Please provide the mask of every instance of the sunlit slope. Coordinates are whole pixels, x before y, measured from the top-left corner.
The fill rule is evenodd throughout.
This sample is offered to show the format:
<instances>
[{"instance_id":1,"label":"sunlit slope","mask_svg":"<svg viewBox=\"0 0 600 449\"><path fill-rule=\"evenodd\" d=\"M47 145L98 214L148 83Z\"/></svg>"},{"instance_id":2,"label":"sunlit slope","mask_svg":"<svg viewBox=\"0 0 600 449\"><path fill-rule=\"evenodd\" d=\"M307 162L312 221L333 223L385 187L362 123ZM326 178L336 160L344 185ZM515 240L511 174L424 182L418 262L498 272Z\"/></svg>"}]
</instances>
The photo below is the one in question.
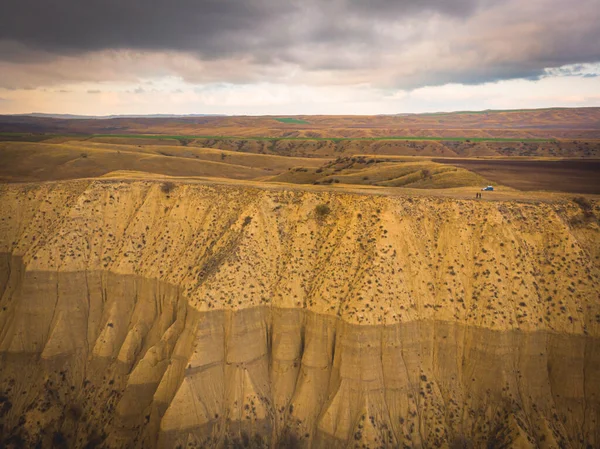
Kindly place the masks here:
<instances>
[{"instance_id":1,"label":"sunlit slope","mask_svg":"<svg viewBox=\"0 0 600 449\"><path fill-rule=\"evenodd\" d=\"M148 146L104 144L83 142L72 142L56 144L21 142L0 142L0 179L20 181L37 181L95 177L119 170L131 170L173 176L219 177L237 179L251 179L275 174L295 165L313 166L320 165L323 161L312 159L288 158L273 156L240 153L194 147Z\"/></svg>"},{"instance_id":2,"label":"sunlit slope","mask_svg":"<svg viewBox=\"0 0 600 449\"><path fill-rule=\"evenodd\" d=\"M287 171L265 180L273 182L283 182L299 184L329 185L334 184L347 184L434 189L462 187L480 187L489 184L488 180L476 174L465 169L432 162L426 159L410 158L397 158L393 159L379 158L372 156L353 157L339 158L318 168L300 167L292 168Z\"/></svg>"}]
</instances>

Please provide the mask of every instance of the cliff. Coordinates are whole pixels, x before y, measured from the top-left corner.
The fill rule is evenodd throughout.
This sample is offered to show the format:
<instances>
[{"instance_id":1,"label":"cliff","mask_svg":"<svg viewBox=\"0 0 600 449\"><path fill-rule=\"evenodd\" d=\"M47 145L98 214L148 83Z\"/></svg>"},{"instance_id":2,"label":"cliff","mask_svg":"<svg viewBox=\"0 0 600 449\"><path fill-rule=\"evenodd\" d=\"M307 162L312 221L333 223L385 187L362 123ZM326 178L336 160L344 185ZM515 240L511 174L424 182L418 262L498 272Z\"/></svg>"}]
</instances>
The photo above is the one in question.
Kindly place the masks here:
<instances>
[{"instance_id":1,"label":"cliff","mask_svg":"<svg viewBox=\"0 0 600 449\"><path fill-rule=\"evenodd\" d=\"M323 191L181 183L172 186L150 181L87 180L70 182L0 186L0 267L0 439L6 446L107 447L499 447L597 447L600 443L600 333L598 205L558 199L547 202L474 201L450 198L364 195Z\"/></svg>"}]
</instances>

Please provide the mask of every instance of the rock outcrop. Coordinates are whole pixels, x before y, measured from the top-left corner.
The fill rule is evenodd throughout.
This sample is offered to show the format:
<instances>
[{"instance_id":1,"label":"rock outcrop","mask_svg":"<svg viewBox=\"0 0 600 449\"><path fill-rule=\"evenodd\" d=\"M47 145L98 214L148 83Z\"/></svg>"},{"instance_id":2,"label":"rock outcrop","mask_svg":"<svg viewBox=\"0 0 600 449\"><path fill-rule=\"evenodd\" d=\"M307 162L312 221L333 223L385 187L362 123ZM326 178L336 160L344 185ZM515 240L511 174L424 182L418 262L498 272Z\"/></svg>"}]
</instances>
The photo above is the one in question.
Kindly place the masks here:
<instances>
[{"instance_id":1,"label":"rock outcrop","mask_svg":"<svg viewBox=\"0 0 600 449\"><path fill-rule=\"evenodd\" d=\"M598 447L600 443L600 253L597 205L559 200L547 203L487 202L426 197L360 195L287 189L181 184L166 188L159 181L84 181L0 186L0 294L0 442L8 447L372 447Z\"/></svg>"}]
</instances>

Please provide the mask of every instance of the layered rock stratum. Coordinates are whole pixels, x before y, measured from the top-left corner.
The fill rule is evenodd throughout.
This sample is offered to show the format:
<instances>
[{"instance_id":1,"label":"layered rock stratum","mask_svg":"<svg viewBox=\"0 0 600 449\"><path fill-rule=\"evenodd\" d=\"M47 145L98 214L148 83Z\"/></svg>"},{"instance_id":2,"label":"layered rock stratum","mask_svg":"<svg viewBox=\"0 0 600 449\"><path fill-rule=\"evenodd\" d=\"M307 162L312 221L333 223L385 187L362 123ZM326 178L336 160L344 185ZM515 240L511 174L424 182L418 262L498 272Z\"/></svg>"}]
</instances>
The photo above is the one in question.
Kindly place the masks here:
<instances>
[{"instance_id":1,"label":"layered rock stratum","mask_svg":"<svg viewBox=\"0 0 600 449\"><path fill-rule=\"evenodd\" d=\"M0 185L0 444L9 447L302 447L325 448L449 447L600 448L600 248L598 204L592 201L581 205L564 198L550 201L480 201L449 198L373 195L297 189L144 181L84 180L67 182Z\"/></svg>"}]
</instances>

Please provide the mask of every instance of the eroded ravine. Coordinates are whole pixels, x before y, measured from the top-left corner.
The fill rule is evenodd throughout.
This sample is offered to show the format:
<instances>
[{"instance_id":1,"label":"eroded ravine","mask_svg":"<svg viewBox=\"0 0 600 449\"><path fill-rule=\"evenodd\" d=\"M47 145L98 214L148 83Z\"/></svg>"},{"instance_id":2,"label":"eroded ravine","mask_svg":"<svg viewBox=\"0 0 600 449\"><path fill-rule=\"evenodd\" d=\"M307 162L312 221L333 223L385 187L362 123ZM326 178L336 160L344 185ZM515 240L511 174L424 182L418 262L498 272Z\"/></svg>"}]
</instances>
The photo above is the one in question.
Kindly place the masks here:
<instances>
[{"instance_id":1,"label":"eroded ravine","mask_svg":"<svg viewBox=\"0 0 600 449\"><path fill-rule=\"evenodd\" d=\"M600 374L597 209L583 213L575 203L527 204L400 198L181 185L166 193L158 182L79 182L1 187L4 207L0 219L1 266L0 351L1 441L10 446L203 447L241 446L256 447L422 447L508 445L514 447L596 447L600 442ZM324 202L331 206L331 214L318 218L313 209Z\"/></svg>"}]
</instances>

